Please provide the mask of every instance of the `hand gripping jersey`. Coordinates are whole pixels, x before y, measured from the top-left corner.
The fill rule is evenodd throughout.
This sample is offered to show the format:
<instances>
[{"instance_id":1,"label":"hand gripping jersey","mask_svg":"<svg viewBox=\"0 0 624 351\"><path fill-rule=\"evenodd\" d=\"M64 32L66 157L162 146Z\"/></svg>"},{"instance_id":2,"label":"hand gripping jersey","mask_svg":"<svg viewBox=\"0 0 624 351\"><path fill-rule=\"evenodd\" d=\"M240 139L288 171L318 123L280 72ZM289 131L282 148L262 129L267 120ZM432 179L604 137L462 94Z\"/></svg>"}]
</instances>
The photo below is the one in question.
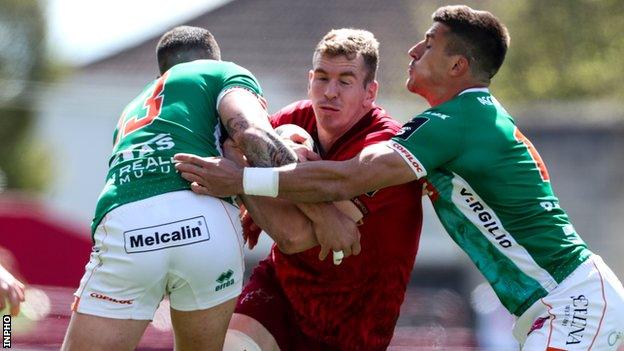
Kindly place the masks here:
<instances>
[{"instance_id":1,"label":"hand gripping jersey","mask_svg":"<svg viewBox=\"0 0 624 351\"><path fill-rule=\"evenodd\" d=\"M453 239L468 255L489 282L505 307L518 317L537 300L552 290L576 268L592 254L576 232L553 192L546 166L531 143L519 130L511 117L487 89L467 89L451 100L425 111L408 122L389 144L401 155L419 178L426 176L426 188L440 221Z\"/></svg>"},{"instance_id":2,"label":"hand gripping jersey","mask_svg":"<svg viewBox=\"0 0 624 351\"><path fill-rule=\"evenodd\" d=\"M362 251L359 255L347 258L337 267L329 259L318 261L319 246L295 255L285 255L274 245L268 260L274 267L277 279L293 310L297 326L305 335L342 350L385 350L391 339L417 251L422 221L422 210L421 205L422 187L417 181L357 196L352 200L364 214L363 223L360 227ZM375 107L348 131L336 141L330 150L317 150L324 160L347 160L357 155L365 146L388 141L400 128L399 124L387 115L383 109ZM294 103L271 117L273 126L292 123L301 126L314 137L316 146L321 145L317 138L316 121L310 100Z\"/></svg>"},{"instance_id":3,"label":"hand gripping jersey","mask_svg":"<svg viewBox=\"0 0 624 351\"><path fill-rule=\"evenodd\" d=\"M112 154L109 160L109 171L106 178L106 183L100 195L92 225L92 233L105 214L121 205L165 193L190 188L189 183L180 177L173 166L172 157L177 153L192 153L204 157L221 155L220 142L221 130L217 107L217 98L222 91L234 87L243 87L261 96L262 91L253 75L245 69L231 62L208 60L199 60L176 65L163 75L146 86L141 94L131 101L123 111L113 136L114 145Z\"/></svg>"}]
</instances>

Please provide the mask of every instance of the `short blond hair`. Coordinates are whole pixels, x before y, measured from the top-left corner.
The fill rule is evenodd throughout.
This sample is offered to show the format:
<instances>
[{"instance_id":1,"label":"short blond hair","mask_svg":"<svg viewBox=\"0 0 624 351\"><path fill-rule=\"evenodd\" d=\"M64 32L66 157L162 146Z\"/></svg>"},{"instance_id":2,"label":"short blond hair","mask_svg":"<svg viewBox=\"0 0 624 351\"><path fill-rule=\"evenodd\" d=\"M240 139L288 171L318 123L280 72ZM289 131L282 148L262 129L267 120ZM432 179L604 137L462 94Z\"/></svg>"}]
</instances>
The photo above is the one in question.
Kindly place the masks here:
<instances>
[{"instance_id":1,"label":"short blond hair","mask_svg":"<svg viewBox=\"0 0 624 351\"><path fill-rule=\"evenodd\" d=\"M354 60L359 53L363 58L365 67L367 71L364 81L365 86L375 79L379 58L378 47L379 49L379 43L372 33L366 30L349 28L343 28L341 29L334 29L327 33L316 46L313 61L319 56L326 55L330 57L343 56L350 60Z\"/></svg>"}]
</instances>

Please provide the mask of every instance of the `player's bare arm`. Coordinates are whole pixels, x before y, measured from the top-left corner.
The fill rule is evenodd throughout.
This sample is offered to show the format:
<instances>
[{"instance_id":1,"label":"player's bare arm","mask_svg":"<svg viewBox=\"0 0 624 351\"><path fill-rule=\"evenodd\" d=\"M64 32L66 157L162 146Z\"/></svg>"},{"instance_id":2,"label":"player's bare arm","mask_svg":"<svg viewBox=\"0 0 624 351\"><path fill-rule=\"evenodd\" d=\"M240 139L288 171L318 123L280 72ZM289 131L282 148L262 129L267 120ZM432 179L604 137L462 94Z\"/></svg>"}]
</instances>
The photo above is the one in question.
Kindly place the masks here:
<instances>
[{"instance_id":1,"label":"player's bare arm","mask_svg":"<svg viewBox=\"0 0 624 351\"><path fill-rule=\"evenodd\" d=\"M299 210L288 201L263 197L249 196L242 196L246 208L249 212L255 224L268 234L283 253L290 254L301 252L318 245L313 229L312 222Z\"/></svg>"},{"instance_id":2,"label":"player's bare arm","mask_svg":"<svg viewBox=\"0 0 624 351\"><path fill-rule=\"evenodd\" d=\"M319 258L324 259L330 250L343 251L345 257L360 253L359 239L360 235L355 222L345 216L330 203L318 204L290 204L291 208L287 208L288 204L282 203L275 207L269 202L262 204L264 200L243 197L243 201L254 219L258 218L261 223L256 223L263 229L271 228L268 232L283 251L293 253L313 247L320 243L322 248ZM262 167L283 165L296 162L297 156L273 131L260 104L254 95L242 89L236 89L224 96L219 105L219 110L229 135L250 164ZM192 190L198 192L200 182L192 178L187 178L188 174L180 170L183 177L190 181ZM279 224L279 219L287 219L292 216L287 228ZM312 222L308 227L304 221L308 217Z\"/></svg>"},{"instance_id":3,"label":"player's bare arm","mask_svg":"<svg viewBox=\"0 0 624 351\"><path fill-rule=\"evenodd\" d=\"M279 197L295 201L308 202L315 202L345 200L360 194L390 186L406 183L416 179L416 175L399 154L384 144L377 144L365 148L358 156L346 161L322 161L308 162L284 166L279 168ZM189 180L197 184L196 192L216 196L228 196L244 193L243 186L243 168L226 159L215 157L202 158L191 155L179 154L174 157L179 162L178 169Z\"/></svg>"},{"instance_id":4,"label":"player's bare arm","mask_svg":"<svg viewBox=\"0 0 624 351\"><path fill-rule=\"evenodd\" d=\"M380 143L364 148L361 153L349 160L340 162L334 161L322 161L299 164L295 167L282 167L279 171L279 198L290 199L306 202L327 201L333 201L349 199L357 195L391 186L405 183L415 180L417 177L400 155L384 143Z\"/></svg>"},{"instance_id":5,"label":"player's bare arm","mask_svg":"<svg viewBox=\"0 0 624 351\"><path fill-rule=\"evenodd\" d=\"M286 200L263 197L242 195L243 202L250 213L256 225L262 229L274 240L281 252L288 254L292 254L304 251L321 244L320 260L324 260L330 250L343 252L346 258L352 254L358 255L361 249L359 242L360 234L357 228L357 222L345 215L332 204L312 204L308 203L296 204ZM299 207L306 207L305 215Z\"/></svg>"},{"instance_id":6,"label":"player's bare arm","mask_svg":"<svg viewBox=\"0 0 624 351\"><path fill-rule=\"evenodd\" d=\"M322 204L316 203L296 203L297 208L301 210L311 219L316 239L321 247L318 258L323 261L331 251L335 252L342 251L345 258L351 255L357 255L361 252L360 239L360 234L355 220L343 212L332 203L328 202ZM340 260L335 257L335 264L339 264Z\"/></svg>"},{"instance_id":7,"label":"player's bare arm","mask_svg":"<svg viewBox=\"0 0 624 351\"><path fill-rule=\"evenodd\" d=\"M290 202L285 200L246 195L239 195L247 210L253 219L254 223L271 237L281 251L287 254L291 254L303 251L318 245L310 219L306 216ZM225 157L243 167L247 165L247 161L244 156L241 149L234 143L232 139L227 139L223 144L223 152Z\"/></svg>"},{"instance_id":8,"label":"player's bare arm","mask_svg":"<svg viewBox=\"0 0 624 351\"><path fill-rule=\"evenodd\" d=\"M243 89L234 89L223 96L218 108L221 119L230 137L241 149L251 165L261 167L280 166L295 162L298 156L282 142L279 137L275 134L268 121L266 113L255 95Z\"/></svg>"}]
</instances>

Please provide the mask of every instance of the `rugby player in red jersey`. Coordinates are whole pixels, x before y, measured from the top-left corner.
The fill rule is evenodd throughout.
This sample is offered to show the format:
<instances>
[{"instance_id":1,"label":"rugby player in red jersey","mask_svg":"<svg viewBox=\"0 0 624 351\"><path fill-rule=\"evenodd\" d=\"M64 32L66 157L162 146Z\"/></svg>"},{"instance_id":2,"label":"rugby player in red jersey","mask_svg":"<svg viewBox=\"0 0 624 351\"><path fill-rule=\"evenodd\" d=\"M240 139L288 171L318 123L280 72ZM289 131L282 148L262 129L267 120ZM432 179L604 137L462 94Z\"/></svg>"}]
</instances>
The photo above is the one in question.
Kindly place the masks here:
<instances>
[{"instance_id":1,"label":"rugby player in red jersey","mask_svg":"<svg viewBox=\"0 0 624 351\"><path fill-rule=\"evenodd\" d=\"M363 216L358 228L361 234L361 254L343 259L342 265L335 265L329 260L318 261L320 249L313 235L293 235L293 231L304 232L297 227L297 220L282 211L285 206L295 206L280 200L262 198L250 211L257 224L271 234L276 241L268 257L257 266L240 296L226 339L225 350L385 350L390 343L418 247L422 218L421 198L422 188L417 182L413 182L353 197L351 203ZM309 100L297 101L271 116L272 127L288 124L295 124L305 129L313 138L316 152L325 160L346 160L356 156L365 148L389 139L400 130L400 124L374 103L378 85L375 79L378 57L378 43L371 32L351 29L331 30L317 45L313 59L313 68L309 73ZM302 248L313 247L302 252Z\"/></svg>"}]
</instances>

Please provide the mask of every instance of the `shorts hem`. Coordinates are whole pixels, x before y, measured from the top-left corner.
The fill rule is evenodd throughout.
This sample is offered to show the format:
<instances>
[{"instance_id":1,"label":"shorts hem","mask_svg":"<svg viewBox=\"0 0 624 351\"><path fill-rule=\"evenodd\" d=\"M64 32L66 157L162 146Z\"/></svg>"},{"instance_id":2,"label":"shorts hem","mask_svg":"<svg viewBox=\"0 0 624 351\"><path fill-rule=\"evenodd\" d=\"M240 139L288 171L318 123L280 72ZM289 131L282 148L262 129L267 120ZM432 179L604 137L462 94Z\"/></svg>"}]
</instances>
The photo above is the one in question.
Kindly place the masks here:
<instances>
[{"instance_id":1,"label":"shorts hem","mask_svg":"<svg viewBox=\"0 0 624 351\"><path fill-rule=\"evenodd\" d=\"M153 316L144 315L117 313L113 313L110 311L98 309L94 309L86 308L79 306L75 312L88 315L107 318L123 320L146 320L150 321L153 320Z\"/></svg>"},{"instance_id":2,"label":"shorts hem","mask_svg":"<svg viewBox=\"0 0 624 351\"><path fill-rule=\"evenodd\" d=\"M238 288L231 293L230 294L224 295L217 299L212 299L208 301L204 301L200 303L192 304L194 305L179 303L181 304L176 304L170 301L170 307L178 311L186 312L203 310L211 308L220 304L226 301L237 297L241 294L242 290L242 284Z\"/></svg>"}]
</instances>

